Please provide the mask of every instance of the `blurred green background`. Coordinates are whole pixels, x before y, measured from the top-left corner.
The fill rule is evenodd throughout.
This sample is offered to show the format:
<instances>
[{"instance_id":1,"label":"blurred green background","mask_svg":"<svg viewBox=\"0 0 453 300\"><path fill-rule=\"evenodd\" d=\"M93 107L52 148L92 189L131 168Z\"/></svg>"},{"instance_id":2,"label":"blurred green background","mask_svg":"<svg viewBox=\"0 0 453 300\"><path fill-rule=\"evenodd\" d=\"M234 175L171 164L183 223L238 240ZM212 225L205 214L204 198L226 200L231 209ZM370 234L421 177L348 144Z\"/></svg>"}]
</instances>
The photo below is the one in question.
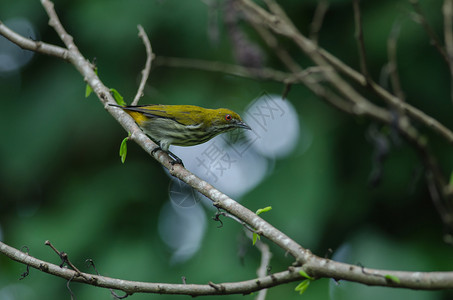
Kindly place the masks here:
<instances>
[{"instance_id":1,"label":"blurred green background","mask_svg":"<svg viewBox=\"0 0 453 300\"><path fill-rule=\"evenodd\" d=\"M172 262L172 251L157 234L160 211L168 204L170 179L160 165L131 142L126 163L121 164L118 154L119 144L126 134L93 95L86 99L83 79L71 65L51 57L36 54L23 68L0 72L1 109L0 120L2 135L0 146L0 240L16 248L27 245L32 256L58 264L58 258L43 242L50 239L60 251L67 252L72 262L84 271L93 272L84 265L87 258L93 258L101 275L130 280L177 283L185 276L188 283L227 282L254 278L260 257L259 253L244 236L240 224L226 219L221 229L211 218L215 211L203 207L206 218L205 230L199 250L189 259L180 263ZM308 148L298 147L289 156L272 161L272 166L261 183L238 200L253 211L269 205L274 209L263 215L265 219L319 256L329 255L331 248L335 259L368 267L414 271L444 271L453 269L452 247L443 242L445 230L430 199L423 174L423 167L414 151L404 140L390 137L390 130L367 120L344 115L315 97L304 86L294 86L288 96L310 141ZM141 24L148 34L156 55L234 62L232 44L223 21L222 1L212 1L210 7L201 1L90 0L86 1L56 1L55 6L61 20L86 58L96 60L100 77L107 86L116 88L129 103L135 94L145 60L144 46L137 36L137 24ZM396 21L401 27L398 48L398 61L402 84L408 102L430 114L448 127L453 128L448 68L430 43L423 29L411 17L413 9L407 1L362 1L363 18L368 61L373 76L377 81L387 60L386 41ZM152 70L142 103L193 104L208 107L228 107L240 113L261 93L281 94L283 87L280 83L263 82L194 70L159 67ZM295 283L279 286L268 291L268 299L402 299L451 299L453 293L413 291L371 287L324 279L313 283L303 296L294 291ZM65 281L32 269L28 278L18 281L26 267L0 256L0 299L70 299ZM320 45L358 70L358 64L351 1L332 1L320 34ZM0 20L6 23L24 19L34 26L21 34L61 46L38 0L0 1ZM317 1L286 0L281 4L303 33L307 33ZM381 181L374 187L368 183L374 168L373 156L376 151L369 132L379 132L389 141L390 151L384 163ZM429 131L422 128L447 177L452 168L451 146ZM436 33L442 38L441 0L421 1L421 5ZM112 299L108 290L72 283L71 288L78 299ZM241 29L264 53L266 67L282 68L278 61L246 24L242 22ZM283 270L293 261L282 250L272 245L271 273ZM288 41L281 42L305 68L309 61ZM137 295L133 299L163 298L172 300L175 296ZM223 299L236 299L244 296L231 294ZM300 136L299 143L307 144L306 136ZM218 32L218 41L208 36Z\"/></svg>"}]
</instances>

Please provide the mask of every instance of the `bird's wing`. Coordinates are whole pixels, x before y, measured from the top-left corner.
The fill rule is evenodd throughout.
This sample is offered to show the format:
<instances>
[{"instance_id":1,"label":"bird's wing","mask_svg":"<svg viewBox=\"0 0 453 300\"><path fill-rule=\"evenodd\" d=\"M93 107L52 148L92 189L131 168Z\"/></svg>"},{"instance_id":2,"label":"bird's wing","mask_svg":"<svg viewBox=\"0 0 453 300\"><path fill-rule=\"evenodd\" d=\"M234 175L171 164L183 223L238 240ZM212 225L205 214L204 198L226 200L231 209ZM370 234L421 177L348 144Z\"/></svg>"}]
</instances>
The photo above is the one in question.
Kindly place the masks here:
<instances>
[{"instance_id":1,"label":"bird's wing","mask_svg":"<svg viewBox=\"0 0 453 300\"><path fill-rule=\"evenodd\" d=\"M203 113L203 109L196 106L186 105L178 105L178 107L163 105L157 105L129 106L121 107L126 110L142 113L145 116L149 118L164 118L171 119L183 125L197 125L202 122Z\"/></svg>"}]
</instances>

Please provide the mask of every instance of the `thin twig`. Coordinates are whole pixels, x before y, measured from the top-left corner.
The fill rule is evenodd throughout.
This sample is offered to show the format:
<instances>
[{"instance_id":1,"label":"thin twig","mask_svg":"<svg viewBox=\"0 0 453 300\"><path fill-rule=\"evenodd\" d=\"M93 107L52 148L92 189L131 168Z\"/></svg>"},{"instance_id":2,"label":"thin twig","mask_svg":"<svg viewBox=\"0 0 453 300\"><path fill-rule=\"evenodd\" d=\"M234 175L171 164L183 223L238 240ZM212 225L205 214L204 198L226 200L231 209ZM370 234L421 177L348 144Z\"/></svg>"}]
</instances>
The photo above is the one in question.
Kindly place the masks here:
<instances>
[{"instance_id":1,"label":"thin twig","mask_svg":"<svg viewBox=\"0 0 453 300\"><path fill-rule=\"evenodd\" d=\"M155 66L161 66L181 68L187 68L207 71L224 73L236 76L248 78L258 78L262 80L271 80L279 82L283 82L289 78L291 74L268 68L253 68L241 66L239 65L229 64L217 61L211 61L196 59L191 59L157 56L154 63Z\"/></svg>"},{"instance_id":2,"label":"thin twig","mask_svg":"<svg viewBox=\"0 0 453 300\"><path fill-rule=\"evenodd\" d=\"M444 35L446 51L447 52L448 64L450 72L450 94L452 102L453 100L453 27L453 0L444 0L442 10L444 18Z\"/></svg>"},{"instance_id":3,"label":"thin twig","mask_svg":"<svg viewBox=\"0 0 453 300\"><path fill-rule=\"evenodd\" d=\"M323 21L329 6L329 1L327 0L319 0L313 16L313 19L310 25L310 31L309 36L312 41L316 44L318 44L319 40L319 33L322 27Z\"/></svg>"},{"instance_id":4,"label":"thin twig","mask_svg":"<svg viewBox=\"0 0 453 300\"><path fill-rule=\"evenodd\" d=\"M449 214L447 210L444 202L443 202L438 189L439 188L436 184L433 178L433 174L429 173L427 174L426 175L426 179L428 190L430 194L430 197L434 205L444 224L449 224L451 225L453 221L451 214Z\"/></svg>"},{"instance_id":5,"label":"thin twig","mask_svg":"<svg viewBox=\"0 0 453 300\"><path fill-rule=\"evenodd\" d=\"M303 71L303 70L299 65L292 57L287 50L279 45L278 41L274 35L270 33L268 29L255 22L251 19L248 21L255 30L272 50L272 53L278 57L287 68L287 69L293 73L299 73Z\"/></svg>"},{"instance_id":6,"label":"thin twig","mask_svg":"<svg viewBox=\"0 0 453 300\"><path fill-rule=\"evenodd\" d=\"M146 60L145 67L142 71L142 76L139 87L133 101L132 101L131 105L137 105L140 98L143 97L144 93L145 84L146 84L151 68L151 64L154 57L150 41L146 33L141 25L138 25L139 35L141 38L145 46L146 52Z\"/></svg>"},{"instance_id":7,"label":"thin twig","mask_svg":"<svg viewBox=\"0 0 453 300\"><path fill-rule=\"evenodd\" d=\"M154 63L155 66L163 66L177 68L185 68L215 72L246 78L257 80L270 80L287 84L298 83L303 78L309 81L317 82L318 81L322 81L324 77L323 73L328 71L328 69L315 66L316 67L311 67L293 74L269 68L254 68L220 62L221 61L213 61L197 59L191 59L172 57L156 56Z\"/></svg>"},{"instance_id":8,"label":"thin twig","mask_svg":"<svg viewBox=\"0 0 453 300\"><path fill-rule=\"evenodd\" d=\"M397 59L397 41L400 30L400 25L397 21L393 26L391 32L387 41L387 49L388 57L389 61L387 65L391 83L392 85L393 91L396 96L399 99L404 102L405 100L405 96L401 86L398 70Z\"/></svg>"},{"instance_id":9,"label":"thin twig","mask_svg":"<svg viewBox=\"0 0 453 300\"><path fill-rule=\"evenodd\" d=\"M22 273L19 279L19 280L23 280L25 278L29 275L29 265L26 265L26 271ZM27 255L29 255L29 250L28 246L24 246L21 248L21 252L22 251Z\"/></svg>"},{"instance_id":10,"label":"thin twig","mask_svg":"<svg viewBox=\"0 0 453 300\"><path fill-rule=\"evenodd\" d=\"M356 29L355 36L357 43L361 71L367 82L369 85L371 82L371 78L368 71L366 59L366 52L364 42L363 31L362 18L359 4L360 0L353 0L353 6L355 26Z\"/></svg>"},{"instance_id":11,"label":"thin twig","mask_svg":"<svg viewBox=\"0 0 453 300\"><path fill-rule=\"evenodd\" d=\"M429 24L420 6L420 4L418 0L410 0L410 2L414 8L415 12L413 19L416 22L420 24L424 29L427 34L431 44L435 47L446 63L449 64L449 60L446 52L444 47L442 46L440 41L436 34L432 28Z\"/></svg>"},{"instance_id":12,"label":"thin twig","mask_svg":"<svg viewBox=\"0 0 453 300\"><path fill-rule=\"evenodd\" d=\"M227 212L223 211L221 211L217 206L218 210L213 218L214 221L218 221L222 224L221 225L220 227L223 227L223 223L220 219L219 217L222 216L230 218L237 222L243 226L248 230L253 233L256 233L256 230L254 229L249 225L237 217Z\"/></svg>"},{"instance_id":13,"label":"thin twig","mask_svg":"<svg viewBox=\"0 0 453 300\"><path fill-rule=\"evenodd\" d=\"M45 240L45 245L47 245L59 256L62 261L61 265L59 266L62 267L65 263L68 265L78 274L82 274L82 273L76 266L72 264L68 257L67 253L63 252L61 252L54 247L54 246L49 240Z\"/></svg>"},{"instance_id":14,"label":"thin twig","mask_svg":"<svg viewBox=\"0 0 453 300\"><path fill-rule=\"evenodd\" d=\"M124 299L131 295L132 294L127 293L124 295L123 296L119 296L112 288L109 288L110 291L112 296L117 299ZM89 267L93 267L93 268L98 276L100 276L100 274L97 269L94 263L94 260L92 259L87 259L86 262L86 264L87 262Z\"/></svg>"},{"instance_id":15,"label":"thin twig","mask_svg":"<svg viewBox=\"0 0 453 300\"><path fill-rule=\"evenodd\" d=\"M257 277L260 278L267 276L268 276L268 272L270 264L270 261L272 257L272 253L268 245L260 240L257 240L255 244L256 248L260 251L261 255L261 259L259 267L257 270ZM262 289L258 294L255 299L258 300L262 300L266 299L267 289ZM253 240L253 234L249 231L245 231L246 236L251 240Z\"/></svg>"},{"instance_id":16,"label":"thin twig","mask_svg":"<svg viewBox=\"0 0 453 300\"><path fill-rule=\"evenodd\" d=\"M76 298L76 297L71 288L70 287L70 283L74 278L76 274L75 274L69 279L68 280L66 284L67 290L69 291L71 298L71 300L77 299Z\"/></svg>"},{"instance_id":17,"label":"thin twig","mask_svg":"<svg viewBox=\"0 0 453 300\"><path fill-rule=\"evenodd\" d=\"M291 20L280 6L275 0L264 0L265 3L269 9L272 13L280 18L284 21L285 25L293 28L294 29L295 29L294 25L293 25Z\"/></svg>"}]
</instances>

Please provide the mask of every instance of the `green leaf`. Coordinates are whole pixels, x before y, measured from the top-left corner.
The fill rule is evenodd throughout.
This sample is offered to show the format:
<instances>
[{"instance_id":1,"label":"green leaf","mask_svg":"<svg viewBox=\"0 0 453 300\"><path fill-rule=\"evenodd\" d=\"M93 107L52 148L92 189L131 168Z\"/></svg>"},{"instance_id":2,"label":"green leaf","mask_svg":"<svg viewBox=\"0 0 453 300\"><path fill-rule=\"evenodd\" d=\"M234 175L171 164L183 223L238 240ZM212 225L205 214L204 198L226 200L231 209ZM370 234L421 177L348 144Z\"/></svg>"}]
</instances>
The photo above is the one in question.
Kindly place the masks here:
<instances>
[{"instance_id":1,"label":"green leaf","mask_svg":"<svg viewBox=\"0 0 453 300\"><path fill-rule=\"evenodd\" d=\"M85 97L88 98L89 96L93 91L93 90L89 84L87 84L86 87L85 93Z\"/></svg>"},{"instance_id":2,"label":"green leaf","mask_svg":"<svg viewBox=\"0 0 453 300\"><path fill-rule=\"evenodd\" d=\"M307 278L309 280L314 280L314 278L309 275L303 270L302 270L298 272L300 273L299 274L305 278Z\"/></svg>"},{"instance_id":3,"label":"green leaf","mask_svg":"<svg viewBox=\"0 0 453 300\"><path fill-rule=\"evenodd\" d=\"M258 209L256 212L257 216L258 215L262 213L270 211L272 208L273 207L269 206L267 207Z\"/></svg>"},{"instance_id":4,"label":"green leaf","mask_svg":"<svg viewBox=\"0 0 453 300\"><path fill-rule=\"evenodd\" d=\"M384 276L386 279L398 284L400 283L400 279L396 276L388 274Z\"/></svg>"},{"instance_id":5,"label":"green leaf","mask_svg":"<svg viewBox=\"0 0 453 300\"><path fill-rule=\"evenodd\" d=\"M121 162L124 163L126 158L127 152L127 142L130 136L130 134L129 133L128 137L124 138L121 143L120 148L119 154L121 158Z\"/></svg>"},{"instance_id":6,"label":"green leaf","mask_svg":"<svg viewBox=\"0 0 453 300\"><path fill-rule=\"evenodd\" d=\"M87 84L86 87L85 93L85 97L88 98L93 91L93 90L89 84ZM96 75L98 74L97 67L94 70L94 71Z\"/></svg>"},{"instance_id":7,"label":"green leaf","mask_svg":"<svg viewBox=\"0 0 453 300\"><path fill-rule=\"evenodd\" d=\"M112 95L117 103L118 104L122 106L125 106L126 104L124 100L122 99L124 99L119 93L116 89L111 88L110 91L112 94Z\"/></svg>"},{"instance_id":8,"label":"green leaf","mask_svg":"<svg viewBox=\"0 0 453 300\"><path fill-rule=\"evenodd\" d=\"M253 235L253 240L252 238L253 242L253 245L255 245L256 241L259 240L260 240L260 235L254 232Z\"/></svg>"},{"instance_id":9,"label":"green leaf","mask_svg":"<svg viewBox=\"0 0 453 300\"><path fill-rule=\"evenodd\" d=\"M453 186L453 172L452 170L450 177L449 184Z\"/></svg>"},{"instance_id":10,"label":"green leaf","mask_svg":"<svg viewBox=\"0 0 453 300\"><path fill-rule=\"evenodd\" d=\"M296 286L295 291L297 291L301 294L303 294L307 289L310 284L310 281L312 280L307 279L303 281Z\"/></svg>"}]
</instances>

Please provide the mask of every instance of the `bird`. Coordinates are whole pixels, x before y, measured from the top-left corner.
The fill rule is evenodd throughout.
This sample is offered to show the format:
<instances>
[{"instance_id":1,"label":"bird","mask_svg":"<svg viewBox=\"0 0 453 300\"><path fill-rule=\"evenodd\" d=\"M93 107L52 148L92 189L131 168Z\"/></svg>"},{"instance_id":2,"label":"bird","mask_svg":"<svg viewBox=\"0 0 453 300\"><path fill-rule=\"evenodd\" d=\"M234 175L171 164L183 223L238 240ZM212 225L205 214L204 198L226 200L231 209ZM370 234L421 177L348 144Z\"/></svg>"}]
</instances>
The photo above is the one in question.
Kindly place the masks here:
<instances>
[{"instance_id":1,"label":"bird","mask_svg":"<svg viewBox=\"0 0 453 300\"><path fill-rule=\"evenodd\" d=\"M111 106L117 107L122 109L131 116L141 129L155 142L160 146L152 151L152 154L161 149L173 158L172 164L183 164L181 159L169 150L169 145L182 146L192 146L204 143L211 139L219 134L239 128L250 130L252 129L245 123L238 114L231 110L224 108L210 109L192 105L167 105L155 104L132 106L123 106L115 104L108 104Z\"/></svg>"}]
</instances>

